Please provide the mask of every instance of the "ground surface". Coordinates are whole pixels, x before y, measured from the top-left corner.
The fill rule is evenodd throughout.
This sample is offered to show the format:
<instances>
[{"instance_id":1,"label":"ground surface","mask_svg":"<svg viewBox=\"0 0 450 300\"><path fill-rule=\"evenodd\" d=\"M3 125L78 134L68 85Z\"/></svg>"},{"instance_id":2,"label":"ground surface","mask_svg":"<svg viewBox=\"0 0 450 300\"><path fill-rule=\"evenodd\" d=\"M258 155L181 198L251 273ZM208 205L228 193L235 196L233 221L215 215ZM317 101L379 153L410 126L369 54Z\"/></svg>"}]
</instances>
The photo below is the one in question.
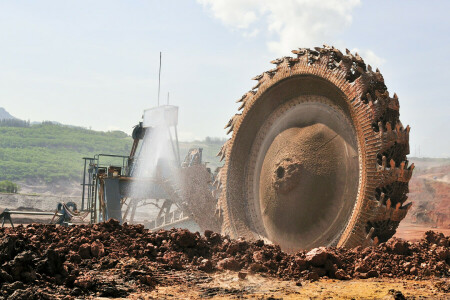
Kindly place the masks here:
<instances>
[{"instance_id":1,"label":"ground surface","mask_svg":"<svg viewBox=\"0 0 450 300\"><path fill-rule=\"evenodd\" d=\"M269 298L303 298L312 297L318 299L342 297L360 299L381 298L402 299L407 296L418 298L445 298L449 292L450 237L429 230L419 242L409 242L394 238L375 247L347 249L326 248L322 247L295 253L285 253L277 246L265 244L261 241L232 240L227 237L208 231L203 235L179 229L151 232L138 225L120 225L114 219L102 224L61 227L45 225L31 225L0 229L0 299L46 299L113 298L155 299L168 298Z\"/></svg>"},{"instance_id":2,"label":"ground surface","mask_svg":"<svg viewBox=\"0 0 450 300\"><path fill-rule=\"evenodd\" d=\"M346 281L324 279L314 282L303 281L300 286L294 281L285 281L250 273L245 279L239 279L237 272L230 271L213 275L203 283L189 284L180 284L172 286L161 286L148 293L139 293L128 295L132 299L178 299L182 298L189 299L209 298L216 299L241 298L278 299L391 299L400 298L399 292L407 299L448 299L449 295L439 287L443 284L448 285L448 281L440 280L430 280L424 281L384 279L357 279Z\"/></svg>"},{"instance_id":3,"label":"ground surface","mask_svg":"<svg viewBox=\"0 0 450 300\"><path fill-rule=\"evenodd\" d=\"M432 230L433 231L440 232L447 236L450 236L450 228L444 228L423 224L411 223L407 221L403 221L400 225L394 237L404 239L410 241L418 241L424 236L425 232Z\"/></svg>"}]
</instances>

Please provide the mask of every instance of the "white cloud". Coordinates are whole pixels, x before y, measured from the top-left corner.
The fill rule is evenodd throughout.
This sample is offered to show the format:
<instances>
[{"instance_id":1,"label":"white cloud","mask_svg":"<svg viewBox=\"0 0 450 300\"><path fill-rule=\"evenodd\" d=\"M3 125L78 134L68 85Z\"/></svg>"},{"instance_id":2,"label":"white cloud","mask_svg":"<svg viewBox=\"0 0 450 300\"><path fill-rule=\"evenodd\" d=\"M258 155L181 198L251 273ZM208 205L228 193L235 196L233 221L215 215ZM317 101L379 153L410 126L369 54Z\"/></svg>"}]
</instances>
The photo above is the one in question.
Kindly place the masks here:
<instances>
[{"instance_id":1,"label":"white cloud","mask_svg":"<svg viewBox=\"0 0 450 300\"><path fill-rule=\"evenodd\" d=\"M268 50L278 56L290 55L290 50L300 47L313 47L327 44L336 46L342 50L345 43L338 38L339 34L351 25L353 9L360 4L360 0L242 0L196 0L206 8L227 27L240 31L244 37L254 37L261 33L266 34ZM370 49L355 49L351 52L356 52L369 64L374 68L380 67L386 60L378 56Z\"/></svg>"},{"instance_id":2,"label":"white cloud","mask_svg":"<svg viewBox=\"0 0 450 300\"><path fill-rule=\"evenodd\" d=\"M241 29L247 29L249 25L253 23L258 19L257 13L257 8L259 5L260 1L256 0L198 0L196 1L206 7L209 7L216 18L220 20L226 25L236 28Z\"/></svg>"},{"instance_id":3,"label":"white cloud","mask_svg":"<svg viewBox=\"0 0 450 300\"><path fill-rule=\"evenodd\" d=\"M253 31L249 32L244 32L243 35L245 37L254 37L258 35L259 31L258 29L254 29Z\"/></svg>"},{"instance_id":4,"label":"white cloud","mask_svg":"<svg viewBox=\"0 0 450 300\"><path fill-rule=\"evenodd\" d=\"M260 32L265 32L268 38L267 45L269 50L277 55L288 55L290 50L300 47L312 47L325 44L341 44L337 39L338 35L352 23L352 10L360 4L360 0L281 0L277 1L271 0L196 0L212 12L213 16L229 27L241 31L244 36L254 36Z\"/></svg>"}]
</instances>

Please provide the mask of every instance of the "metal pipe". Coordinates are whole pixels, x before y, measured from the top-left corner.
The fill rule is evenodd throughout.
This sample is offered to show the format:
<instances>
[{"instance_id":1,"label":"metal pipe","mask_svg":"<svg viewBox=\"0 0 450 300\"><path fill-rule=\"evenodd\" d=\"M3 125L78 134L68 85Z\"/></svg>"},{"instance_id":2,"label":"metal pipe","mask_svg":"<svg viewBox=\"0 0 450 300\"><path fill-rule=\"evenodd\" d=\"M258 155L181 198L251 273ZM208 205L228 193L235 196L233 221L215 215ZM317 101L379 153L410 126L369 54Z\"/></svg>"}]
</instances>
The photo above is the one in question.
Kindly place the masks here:
<instances>
[{"instance_id":1,"label":"metal pipe","mask_svg":"<svg viewBox=\"0 0 450 300\"><path fill-rule=\"evenodd\" d=\"M177 154L178 158L177 156L179 166L181 166L181 160L180 155L179 144L177 131L177 127L176 125L174 126L175 132L176 142Z\"/></svg>"},{"instance_id":2,"label":"metal pipe","mask_svg":"<svg viewBox=\"0 0 450 300\"><path fill-rule=\"evenodd\" d=\"M31 215L55 215L55 213L53 212L45 212L27 211L9 211L6 213L10 214L14 214ZM58 213L57 213L57 215L62 215Z\"/></svg>"},{"instance_id":3,"label":"metal pipe","mask_svg":"<svg viewBox=\"0 0 450 300\"><path fill-rule=\"evenodd\" d=\"M91 223L96 223L97 219L97 202L98 184L98 175L96 175L94 188L94 192L91 209Z\"/></svg>"},{"instance_id":4,"label":"metal pipe","mask_svg":"<svg viewBox=\"0 0 450 300\"><path fill-rule=\"evenodd\" d=\"M88 159L84 158L84 167L83 178L83 182L82 199L81 209L83 212L84 208L85 193L85 189L86 173L86 166L87 160Z\"/></svg>"},{"instance_id":5,"label":"metal pipe","mask_svg":"<svg viewBox=\"0 0 450 300\"><path fill-rule=\"evenodd\" d=\"M93 160L91 158L90 163L90 167L91 172L88 172L89 176L89 180L88 197L88 202L86 206L86 210L89 210L91 207L92 200L94 189L93 169L94 168L93 164Z\"/></svg>"},{"instance_id":6,"label":"metal pipe","mask_svg":"<svg viewBox=\"0 0 450 300\"><path fill-rule=\"evenodd\" d=\"M180 165L179 157L176 156L178 156L177 154L176 147L175 147L171 132L169 126L167 129L169 133L170 140L173 152L173 154L175 158L177 161L178 165Z\"/></svg>"},{"instance_id":7,"label":"metal pipe","mask_svg":"<svg viewBox=\"0 0 450 300\"><path fill-rule=\"evenodd\" d=\"M159 73L158 89L158 107L160 104L160 89L161 73L161 64L162 58L162 54L160 51L160 58Z\"/></svg>"}]
</instances>

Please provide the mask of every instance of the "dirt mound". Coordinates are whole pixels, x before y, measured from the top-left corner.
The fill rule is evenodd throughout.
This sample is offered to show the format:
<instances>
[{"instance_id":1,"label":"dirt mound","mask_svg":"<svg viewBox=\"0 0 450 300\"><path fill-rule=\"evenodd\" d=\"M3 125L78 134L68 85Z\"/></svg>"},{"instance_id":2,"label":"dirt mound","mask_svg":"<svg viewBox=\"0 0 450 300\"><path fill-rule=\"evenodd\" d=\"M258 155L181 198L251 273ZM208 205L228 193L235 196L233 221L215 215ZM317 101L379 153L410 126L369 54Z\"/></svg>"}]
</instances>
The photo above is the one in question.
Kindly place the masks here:
<instances>
[{"instance_id":1,"label":"dirt mound","mask_svg":"<svg viewBox=\"0 0 450 300\"><path fill-rule=\"evenodd\" d=\"M180 282L198 282L208 280L207 273L223 270L241 271L239 277L245 277L246 272L254 272L290 280L316 280L322 277L341 279L380 277L414 278L449 277L450 253L449 249L450 237L429 231L421 242L411 243L396 238L375 247L349 249L321 248L290 254L281 251L278 246L266 244L262 241L250 242L241 239L233 240L207 230L204 236L181 229L166 231L151 232L138 225L120 225L115 220L100 224L59 227L48 225L33 225L0 229L0 299L8 297L12 299L46 299L58 296L76 297L92 295L111 297L122 297L131 293L150 291L157 285L171 285Z\"/></svg>"},{"instance_id":2,"label":"dirt mound","mask_svg":"<svg viewBox=\"0 0 450 300\"><path fill-rule=\"evenodd\" d=\"M450 228L450 184L449 179L450 169L450 165L446 165L425 169L420 169L415 173L410 182L409 187L410 192L408 197L414 204L407 220L405 220L419 224L427 224L443 228Z\"/></svg>"}]
</instances>

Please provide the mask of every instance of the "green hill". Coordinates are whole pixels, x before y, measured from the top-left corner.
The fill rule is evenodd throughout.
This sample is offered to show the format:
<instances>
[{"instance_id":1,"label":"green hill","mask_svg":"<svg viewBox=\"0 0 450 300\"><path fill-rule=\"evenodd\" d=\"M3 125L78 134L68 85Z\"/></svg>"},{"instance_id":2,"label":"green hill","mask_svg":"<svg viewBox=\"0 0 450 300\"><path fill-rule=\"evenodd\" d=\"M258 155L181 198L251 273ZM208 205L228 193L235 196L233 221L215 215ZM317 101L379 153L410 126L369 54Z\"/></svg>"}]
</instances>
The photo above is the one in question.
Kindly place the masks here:
<instances>
[{"instance_id":1,"label":"green hill","mask_svg":"<svg viewBox=\"0 0 450 300\"><path fill-rule=\"evenodd\" d=\"M48 182L58 179L80 179L82 170L82 157L91 156L97 153L105 152L125 155L129 153L132 141L128 135L120 131L108 132L99 132L78 127L73 127L53 124L48 121L42 124L25 127L0 127L0 179L5 180L43 179Z\"/></svg>"},{"instance_id":2,"label":"green hill","mask_svg":"<svg viewBox=\"0 0 450 300\"><path fill-rule=\"evenodd\" d=\"M95 154L102 153L124 155L129 155L132 144L132 138L122 131L104 132L89 130L84 128L55 124L50 122L34 125L25 122L18 127L12 127L6 124L0 124L0 180L22 181L28 179L42 179L48 182L52 182L58 179L65 179L80 180L83 169L82 157L91 157ZM201 142L180 143L180 154L182 160L190 147L204 147L203 160L211 162L212 169L219 165L216 155L222 144L220 140L209 140Z\"/></svg>"}]
</instances>

